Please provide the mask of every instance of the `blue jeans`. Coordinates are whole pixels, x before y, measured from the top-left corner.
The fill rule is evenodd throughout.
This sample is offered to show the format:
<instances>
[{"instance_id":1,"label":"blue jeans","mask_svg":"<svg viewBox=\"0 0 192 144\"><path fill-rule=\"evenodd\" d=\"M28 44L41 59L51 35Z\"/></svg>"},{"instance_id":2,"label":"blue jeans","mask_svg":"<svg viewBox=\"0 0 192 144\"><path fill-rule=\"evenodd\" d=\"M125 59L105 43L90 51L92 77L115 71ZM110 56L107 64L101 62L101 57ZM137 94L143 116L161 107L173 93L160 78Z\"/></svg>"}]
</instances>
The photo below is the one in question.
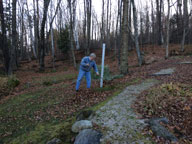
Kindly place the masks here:
<instances>
[{"instance_id":1,"label":"blue jeans","mask_svg":"<svg viewBox=\"0 0 192 144\"><path fill-rule=\"evenodd\" d=\"M88 72L85 71L81 69L80 68L79 73L77 80L76 86L76 90L79 90L80 85L81 81L85 75L87 83L87 88L90 88L91 86L91 74L92 73Z\"/></svg>"}]
</instances>

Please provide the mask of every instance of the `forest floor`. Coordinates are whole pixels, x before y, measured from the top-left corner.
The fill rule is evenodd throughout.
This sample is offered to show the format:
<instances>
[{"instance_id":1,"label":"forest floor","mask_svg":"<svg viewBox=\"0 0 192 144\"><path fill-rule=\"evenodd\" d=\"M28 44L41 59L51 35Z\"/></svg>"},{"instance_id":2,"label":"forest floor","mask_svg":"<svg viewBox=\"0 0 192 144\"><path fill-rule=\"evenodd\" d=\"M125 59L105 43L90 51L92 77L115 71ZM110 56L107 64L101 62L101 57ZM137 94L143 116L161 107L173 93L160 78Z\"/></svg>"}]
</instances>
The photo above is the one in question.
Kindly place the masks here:
<instances>
[{"instance_id":1,"label":"forest floor","mask_svg":"<svg viewBox=\"0 0 192 144\"><path fill-rule=\"evenodd\" d=\"M113 97L118 95L125 88L130 85L137 84L146 79L156 79L160 81L159 85L143 92L137 99L133 107L138 113L141 113L143 118L167 116L170 120L170 124L166 126L174 133L179 130L180 134L177 136L181 139L181 143L190 143L192 139L191 131L192 113L191 105L192 101L192 64L178 64L181 62L188 61L192 61L192 49L190 45L186 47L187 51L183 55L173 56L168 59L164 59L164 48L149 46L143 48L147 64L138 68L137 59L135 52L129 52L129 74L121 78L115 79L108 81L104 81L104 87L99 89L99 80L92 80L92 89L87 91L85 81L82 82L81 89L78 94L75 91L75 82L77 77L78 71L74 69L69 61L56 61L56 70L52 70L52 65L50 57L46 57L46 71L42 73L38 73L38 66L37 61L26 62L22 62L18 70L15 74L20 81L20 85L17 87L7 96L2 97L0 101L0 143L45 143L49 140L55 137L58 137L66 143L71 143L75 136L71 131L71 126L75 119L76 114L83 109L90 109L97 110L104 105ZM108 65L110 70L113 75L118 74L118 65L117 60L113 57L113 53L107 53L105 64ZM175 72L171 75L163 76L152 76L151 74L167 68L175 68ZM101 52L97 50L97 64L101 64ZM153 137L155 142L164 142L163 140ZM144 133L152 135L149 129L145 129ZM163 99L162 107L160 108L157 106ZM171 46L171 49L178 49L178 46ZM79 54L77 59L80 60L83 55ZM149 97L154 100L155 101L150 101ZM177 55L177 51L173 53Z\"/></svg>"}]
</instances>

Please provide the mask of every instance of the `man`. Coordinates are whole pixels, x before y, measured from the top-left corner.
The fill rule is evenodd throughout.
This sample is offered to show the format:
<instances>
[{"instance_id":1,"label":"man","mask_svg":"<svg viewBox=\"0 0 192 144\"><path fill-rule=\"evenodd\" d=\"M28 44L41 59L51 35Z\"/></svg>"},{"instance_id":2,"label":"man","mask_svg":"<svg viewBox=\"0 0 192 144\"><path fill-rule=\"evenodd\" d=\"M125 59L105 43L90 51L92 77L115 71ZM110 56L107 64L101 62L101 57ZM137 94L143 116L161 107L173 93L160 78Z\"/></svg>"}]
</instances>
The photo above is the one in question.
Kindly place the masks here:
<instances>
[{"instance_id":1,"label":"man","mask_svg":"<svg viewBox=\"0 0 192 144\"><path fill-rule=\"evenodd\" d=\"M81 61L79 73L77 80L76 87L76 91L78 91L80 86L81 81L84 76L86 77L87 84L87 88L90 88L91 86L91 74L90 72L93 67L94 69L94 70L98 76L99 74L97 67L97 66L94 60L95 60L96 56L93 52L92 54L89 55L91 56L88 56L84 57Z\"/></svg>"}]
</instances>

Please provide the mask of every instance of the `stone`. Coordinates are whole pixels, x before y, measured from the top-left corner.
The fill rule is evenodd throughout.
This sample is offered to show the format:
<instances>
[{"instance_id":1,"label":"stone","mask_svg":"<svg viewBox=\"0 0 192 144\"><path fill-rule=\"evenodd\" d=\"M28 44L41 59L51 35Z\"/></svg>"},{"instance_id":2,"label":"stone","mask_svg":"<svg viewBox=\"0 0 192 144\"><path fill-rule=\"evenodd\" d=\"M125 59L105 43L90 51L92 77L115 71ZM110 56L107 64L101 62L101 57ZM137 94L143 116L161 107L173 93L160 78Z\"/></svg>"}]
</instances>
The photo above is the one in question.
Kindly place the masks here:
<instances>
[{"instance_id":1,"label":"stone","mask_svg":"<svg viewBox=\"0 0 192 144\"><path fill-rule=\"evenodd\" d=\"M192 61L183 61L185 62L181 62L178 64L192 64Z\"/></svg>"},{"instance_id":2,"label":"stone","mask_svg":"<svg viewBox=\"0 0 192 144\"><path fill-rule=\"evenodd\" d=\"M80 120L82 121L78 121L73 124L72 128L72 132L77 133L84 129L88 129L93 127L92 122L87 120Z\"/></svg>"},{"instance_id":3,"label":"stone","mask_svg":"<svg viewBox=\"0 0 192 144\"><path fill-rule=\"evenodd\" d=\"M148 65L153 63L157 61L154 57L149 57L151 58L146 58L145 63L146 64Z\"/></svg>"},{"instance_id":4,"label":"stone","mask_svg":"<svg viewBox=\"0 0 192 144\"><path fill-rule=\"evenodd\" d=\"M55 138L50 141L46 143L48 144L60 144L62 141L60 139L56 138Z\"/></svg>"},{"instance_id":5,"label":"stone","mask_svg":"<svg viewBox=\"0 0 192 144\"><path fill-rule=\"evenodd\" d=\"M81 112L76 116L76 120L78 121L82 120L86 120L90 118L89 117L93 114L94 114L94 111L90 110L86 110Z\"/></svg>"},{"instance_id":6,"label":"stone","mask_svg":"<svg viewBox=\"0 0 192 144\"><path fill-rule=\"evenodd\" d=\"M83 130L76 136L74 144L100 144L100 140L102 136L103 135L99 132L95 130L90 129L86 129L84 130Z\"/></svg>"},{"instance_id":7,"label":"stone","mask_svg":"<svg viewBox=\"0 0 192 144\"><path fill-rule=\"evenodd\" d=\"M169 68L167 69L163 69L156 73L152 74L152 76L157 76L166 75L170 75L174 73L175 69L173 68Z\"/></svg>"},{"instance_id":8,"label":"stone","mask_svg":"<svg viewBox=\"0 0 192 144\"><path fill-rule=\"evenodd\" d=\"M177 142L178 140L176 137L163 126L159 123L162 122L166 124L168 123L168 119L166 118L152 118L154 119L150 119L148 122L150 127L154 134L160 137L162 137L167 140L169 140L173 142Z\"/></svg>"}]
</instances>

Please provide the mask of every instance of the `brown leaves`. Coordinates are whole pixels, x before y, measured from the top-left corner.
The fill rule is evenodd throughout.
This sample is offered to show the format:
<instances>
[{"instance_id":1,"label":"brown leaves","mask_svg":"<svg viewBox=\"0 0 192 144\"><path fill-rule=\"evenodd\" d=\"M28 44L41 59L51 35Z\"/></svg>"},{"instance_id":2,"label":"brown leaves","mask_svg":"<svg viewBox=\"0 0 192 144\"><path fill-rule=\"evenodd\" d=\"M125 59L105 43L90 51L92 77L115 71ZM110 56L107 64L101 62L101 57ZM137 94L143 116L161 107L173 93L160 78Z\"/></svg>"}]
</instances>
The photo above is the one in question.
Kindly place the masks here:
<instances>
[{"instance_id":1,"label":"brown leaves","mask_svg":"<svg viewBox=\"0 0 192 144\"><path fill-rule=\"evenodd\" d=\"M179 137L184 136L185 134L185 139L189 141L192 141L192 108L191 110L192 101L190 97L191 93L191 86L180 84L168 83L170 84L162 84L161 86L152 89L143 93L138 99L138 100L135 105L136 109L146 117L166 117L170 120L170 124L168 126L169 129L173 132Z\"/></svg>"}]
</instances>

